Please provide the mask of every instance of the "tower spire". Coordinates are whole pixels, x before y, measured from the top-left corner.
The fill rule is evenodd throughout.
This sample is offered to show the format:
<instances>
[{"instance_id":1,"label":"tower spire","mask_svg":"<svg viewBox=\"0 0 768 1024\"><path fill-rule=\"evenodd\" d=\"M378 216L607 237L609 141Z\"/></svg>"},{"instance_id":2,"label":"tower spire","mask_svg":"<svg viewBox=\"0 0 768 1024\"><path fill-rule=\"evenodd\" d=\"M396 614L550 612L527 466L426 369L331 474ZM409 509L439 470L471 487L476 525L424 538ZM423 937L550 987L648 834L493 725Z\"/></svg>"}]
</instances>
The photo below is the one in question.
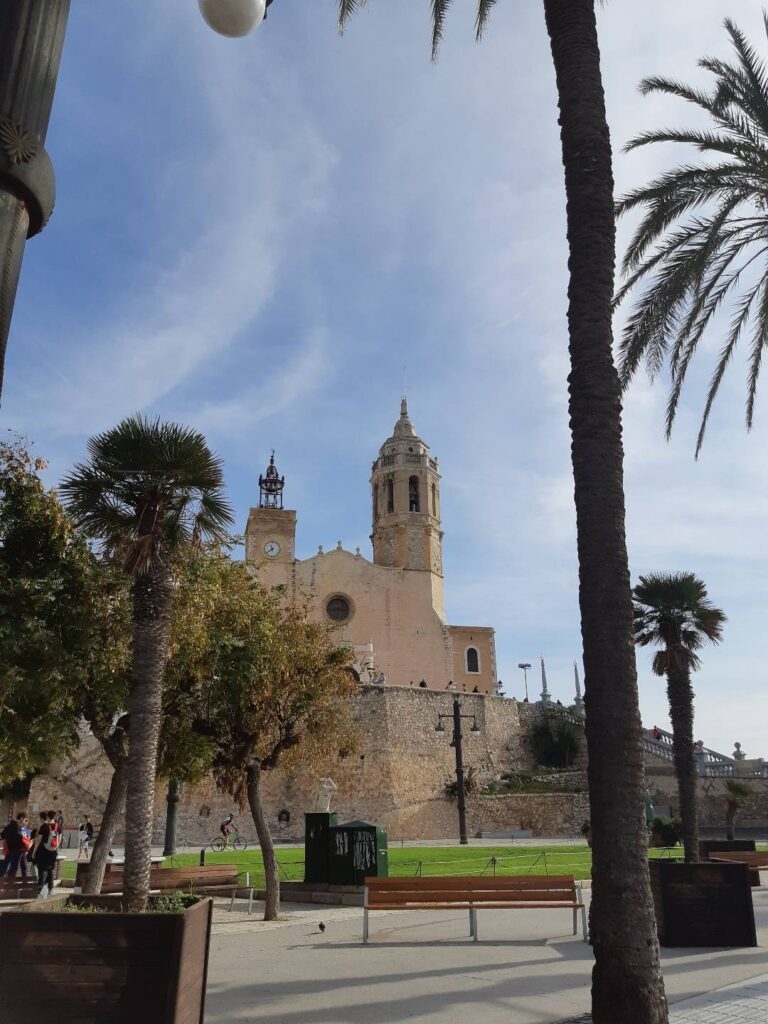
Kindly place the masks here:
<instances>
[{"instance_id":1,"label":"tower spire","mask_svg":"<svg viewBox=\"0 0 768 1024\"><path fill-rule=\"evenodd\" d=\"M275 463L275 453L274 448L271 453L270 461L265 474L260 475L259 479L260 495L260 503L258 507L263 508L283 509L283 491L285 483L285 478L279 476Z\"/></svg>"}]
</instances>

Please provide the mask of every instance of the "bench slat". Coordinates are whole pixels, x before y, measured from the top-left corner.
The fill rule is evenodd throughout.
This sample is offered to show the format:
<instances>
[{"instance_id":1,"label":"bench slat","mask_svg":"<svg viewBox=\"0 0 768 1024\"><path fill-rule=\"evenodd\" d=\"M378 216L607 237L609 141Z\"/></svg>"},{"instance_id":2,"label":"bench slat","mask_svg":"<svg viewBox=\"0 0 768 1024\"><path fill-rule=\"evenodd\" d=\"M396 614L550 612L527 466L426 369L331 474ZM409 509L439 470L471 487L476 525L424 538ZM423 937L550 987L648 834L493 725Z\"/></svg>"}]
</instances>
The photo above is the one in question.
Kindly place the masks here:
<instances>
[{"instance_id":1,"label":"bench slat","mask_svg":"<svg viewBox=\"0 0 768 1024\"><path fill-rule=\"evenodd\" d=\"M425 904L416 902L409 904L379 904L366 908L370 910L440 910L462 910L511 909L580 909L586 905L579 902L524 902L488 903L480 901L475 902L434 904L430 903Z\"/></svg>"},{"instance_id":2,"label":"bench slat","mask_svg":"<svg viewBox=\"0 0 768 1024\"><path fill-rule=\"evenodd\" d=\"M515 891L511 890L498 891L465 889L461 890L437 890L405 892L392 891L386 892L368 892L368 904L373 907L385 902L394 904L411 902L432 903L448 903L460 901L475 901L493 902L514 900L518 902L535 901L567 901L575 898L575 887L567 890L559 889L555 890L537 889Z\"/></svg>"},{"instance_id":3,"label":"bench slat","mask_svg":"<svg viewBox=\"0 0 768 1024\"><path fill-rule=\"evenodd\" d=\"M417 889L422 891L430 889L471 888L485 887L491 889L516 888L522 889L542 887L543 882L546 888L558 887L569 888L575 884L573 875L560 876L550 875L541 876L535 875L509 876L457 876L366 877L364 884L371 889L391 890L396 889Z\"/></svg>"},{"instance_id":4,"label":"bench slat","mask_svg":"<svg viewBox=\"0 0 768 1024\"><path fill-rule=\"evenodd\" d=\"M768 851L718 851L709 854L709 859L722 862L741 863L757 868L762 867L768 868Z\"/></svg>"}]
</instances>

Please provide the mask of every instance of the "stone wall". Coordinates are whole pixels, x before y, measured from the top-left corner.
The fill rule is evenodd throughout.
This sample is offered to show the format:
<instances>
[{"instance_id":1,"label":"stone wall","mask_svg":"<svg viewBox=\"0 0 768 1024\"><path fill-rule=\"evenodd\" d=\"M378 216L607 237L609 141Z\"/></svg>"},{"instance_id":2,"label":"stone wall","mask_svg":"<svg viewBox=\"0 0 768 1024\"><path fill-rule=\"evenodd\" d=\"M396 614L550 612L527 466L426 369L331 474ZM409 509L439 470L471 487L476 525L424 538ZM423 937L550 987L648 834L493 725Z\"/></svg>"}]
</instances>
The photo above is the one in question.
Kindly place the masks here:
<instances>
[{"instance_id":1,"label":"stone wall","mask_svg":"<svg viewBox=\"0 0 768 1024\"><path fill-rule=\"evenodd\" d=\"M391 839L455 839L458 830L456 804L446 796L445 785L455 778L455 755L450 743L452 728L450 719L444 719L444 734L434 732L439 714L452 715L452 694L416 688L387 686L362 688L352 700L361 736L359 751L342 760L333 757L324 767L338 785L333 804L341 820L364 819L387 825ZM463 713L474 716L481 732L477 738L470 735L471 720L464 720L464 760L482 786L508 771L528 771L534 766L525 734L541 714L537 707L502 698L462 694ZM553 793L468 798L468 826L471 832L531 828L537 836L575 834L586 817L584 794ZM30 805L63 807L67 821L76 824L86 812L98 821L106 800L112 770L93 739L86 736L74 761L34 780ZM179 845L205 845L217 832L220 821L233 810L247 837L255 835L248 811L241 811L209 779L194 785L185 785L177 814ZM303 813L314 806L317 773L299 768L266 773L263 788L265 805L275 837L300 840L303 836ZM160 786L156 800L156 840L162 837L165 813L165 788ZM280 812L288 812L289 822L277 822Z\"/></svg>"},{"instance_id":2,"label":"stone wall","mask_svg":"<svg viewBox=\"0 0 768 1024\"><path fill-rule=\"evenodd\" d=\"M727 791L724 779L698 778L697 791L700 829L725 829L726 796ZM673 767L669 762L649 764L646 769L649 787L658 811L675 817L679 816L679 803L676 780ZM753 794L747 798L745 805L738 813L735 827L756 828L766 828L768 824L768 780L748 780Z\"/></svg>"}]
</instances>

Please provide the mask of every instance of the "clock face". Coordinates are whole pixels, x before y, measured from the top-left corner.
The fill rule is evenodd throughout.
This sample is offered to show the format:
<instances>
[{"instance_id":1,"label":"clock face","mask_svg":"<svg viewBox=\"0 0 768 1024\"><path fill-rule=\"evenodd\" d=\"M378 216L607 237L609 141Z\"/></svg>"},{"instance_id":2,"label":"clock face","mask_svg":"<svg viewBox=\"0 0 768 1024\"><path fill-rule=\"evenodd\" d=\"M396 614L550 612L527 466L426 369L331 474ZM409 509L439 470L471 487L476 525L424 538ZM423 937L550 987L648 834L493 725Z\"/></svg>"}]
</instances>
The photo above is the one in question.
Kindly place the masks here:
<instances>
[{"instance_id":1,"label":"clock face","mask_svg":"<svg viewBox=\"0 0 768 1024\"><path fill-rule=\"evenodd\" d=\"M280 544L275 541L268 541L264 544L263 549L264 553L267 557L274 558L280 554L281 550Z\"/></svg>"}]
</instances>

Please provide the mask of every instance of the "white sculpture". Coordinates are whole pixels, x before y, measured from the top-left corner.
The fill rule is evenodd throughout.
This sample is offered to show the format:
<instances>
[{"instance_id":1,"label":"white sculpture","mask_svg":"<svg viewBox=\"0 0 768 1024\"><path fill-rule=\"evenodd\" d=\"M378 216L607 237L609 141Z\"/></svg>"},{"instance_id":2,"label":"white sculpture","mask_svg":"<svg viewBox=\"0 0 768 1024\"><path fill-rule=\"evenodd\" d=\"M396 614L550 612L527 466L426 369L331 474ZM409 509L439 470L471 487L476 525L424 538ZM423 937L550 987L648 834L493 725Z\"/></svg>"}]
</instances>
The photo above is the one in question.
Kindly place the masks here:
<instances>
[{"instance_id":1,"label":"white sculpture","mask_svg":"<svg viewBox=\"0 0 768 1024\"><path fill-rule=\"evenodd\" d=\"M331 778L320 778L318 781L318 791L314 809L316 813L328 813L330 809L331 798L337 787Z\"/></svg>"}]
</instances>

